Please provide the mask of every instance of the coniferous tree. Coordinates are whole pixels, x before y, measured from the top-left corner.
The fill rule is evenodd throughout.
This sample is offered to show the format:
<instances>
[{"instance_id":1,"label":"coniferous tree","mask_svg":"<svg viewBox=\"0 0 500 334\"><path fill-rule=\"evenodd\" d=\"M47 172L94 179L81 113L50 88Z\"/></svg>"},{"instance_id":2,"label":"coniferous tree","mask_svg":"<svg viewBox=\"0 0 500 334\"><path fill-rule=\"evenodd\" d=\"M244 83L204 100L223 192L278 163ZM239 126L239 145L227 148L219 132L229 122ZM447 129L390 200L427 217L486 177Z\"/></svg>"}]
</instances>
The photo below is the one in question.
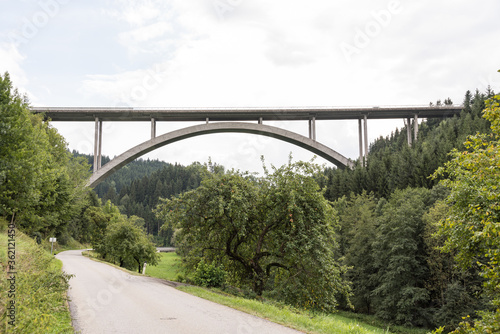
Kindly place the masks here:
<instances>
[{"instance_id":1,"label":"coniferous tree","mask_svg":"<svg viewBox=\"0 0 500 334\"><path fill-rule=\"evenodd\" d=\"M430 191L422 188L416 189L396 190L383 208L379 223L376 239L373 246L375 261L377 286L373 292L373 299L378 317L390 321L409 326L420 326L427 325L427 315L425 309L429 301L429 293L425 286L426 278L428 273L423 236L425 225L422 218L429 205Z\"/></svg>"},{"instance_id":2,"label":"coniferous tree","mask_svg":"<svg viewBox=\"0 0 500 334\"><path fill-rule=\"evenodd\" d=\"M347 278L352 284L352 290L353 294L351 298L352 303L356 312L371 314L373 311L372 291L376 288L375 281L376 270L374 261L373 244L375 240L376 230L376 220L375 213L376 201L373 196L364 192L360 195L355 196L347 203L346 207L339 216L341 220L342 239L344 240L344 251L345 263L350 269L347 273Z\"/></svg>"}]
</instances>

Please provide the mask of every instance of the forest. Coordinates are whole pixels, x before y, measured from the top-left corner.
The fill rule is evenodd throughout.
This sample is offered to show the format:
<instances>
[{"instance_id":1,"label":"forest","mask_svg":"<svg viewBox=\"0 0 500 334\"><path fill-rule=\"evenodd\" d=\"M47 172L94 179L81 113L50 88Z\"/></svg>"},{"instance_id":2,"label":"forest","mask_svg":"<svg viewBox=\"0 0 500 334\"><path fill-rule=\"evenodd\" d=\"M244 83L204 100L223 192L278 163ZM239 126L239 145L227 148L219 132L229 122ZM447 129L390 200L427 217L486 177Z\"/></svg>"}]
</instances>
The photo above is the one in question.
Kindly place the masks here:
<instances>
[{"instance_id":1,"label":"forest","mask_svg":"<svg viewBox=\"0 0 500 334\"><path fill-rule=\"evenodd\" d=\"M144 259L155 264L153 244L176 246L188 270L207 268L222 275L226 284L238 289L251 290L256 298L272 298L294 306L326 312L342 309L375 316L389 323L425 328L441 333L491 333L500 331L500 272L499 183L500 97L490 90L465 93L462 115L452 118L422 120L417 140L410 147L406 141L406 128L397 129L388 137L378 139L371 144L365 167L358 163L353 169L324 168L311 162L294 162L292 157L287 165L266 169L263 177L227 170L221 165L194 163L188 166L139 159L124 167L92 191L84 187L91 170L92 157L69 151L66 142L49 123L29 112L29 102L13 88L7 73L0 79L0 137L0 224L11 223L39 242L55 235L62 244L73 240L90 245L104 257L135 271Z\"/></svg>"}]
</instances>

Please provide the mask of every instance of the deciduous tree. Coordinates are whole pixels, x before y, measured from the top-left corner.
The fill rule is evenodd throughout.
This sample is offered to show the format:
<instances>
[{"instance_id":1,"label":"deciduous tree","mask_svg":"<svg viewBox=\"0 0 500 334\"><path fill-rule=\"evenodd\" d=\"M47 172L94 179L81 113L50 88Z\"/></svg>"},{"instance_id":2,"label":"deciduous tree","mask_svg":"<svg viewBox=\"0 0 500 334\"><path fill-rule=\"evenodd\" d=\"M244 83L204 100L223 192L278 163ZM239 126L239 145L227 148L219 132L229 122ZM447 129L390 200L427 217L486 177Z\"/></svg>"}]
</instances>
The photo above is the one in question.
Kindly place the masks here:
<instances>
[{"instance_id":1,"label":"deciduous tree","mask_svg":"<svg viewBox=\"0 0 500 334\"><path fill-rule=\"evenodd\" d=\"M475 264L479 264L483 277L487 280L486 287L489 294L494 300L494 305L498 308L500 304L500 159L500 94L489 100L482 116L491 122L492 135L479 134L469 137L465 144L466 151L461 152L455 149L452 153L453 159L435 173L436 177L444 175L449 177L442 182L451 189L451 193L447 200L450 207L450 212L440 228L440 233L446 238L444 249L456 252L456 259L465 268ZM483 320L477 321L473 328L467 323L455 333L473 333L500 332L500 310L493 313L483 313Z\"/></svg>"},{"instance_id":2,"label":"deciduous tree","mask_svg":"<svg viewBox=\"0 0 500 334\"><path fill-rule=\"evenodd\" d=\"M335 212L326 200L313 177L319 170L317 166L309 163L291 163L275 170L257 181L247 175L235 171L207 173L200 187L171 200L164 200L157 210L166 221L179 229L176 238L181 238L180 244L193 266L203 257L205 261L222 264L228 273L228 280L243 286L249 285L258 296L266 290L274 290L277 297L292 304L330 310L337 305L335 294L340 293L348 295L348 287L341 277L342 268L334 258L336 243L333 230L336 224Z\"/></svg>"}]
</instances>

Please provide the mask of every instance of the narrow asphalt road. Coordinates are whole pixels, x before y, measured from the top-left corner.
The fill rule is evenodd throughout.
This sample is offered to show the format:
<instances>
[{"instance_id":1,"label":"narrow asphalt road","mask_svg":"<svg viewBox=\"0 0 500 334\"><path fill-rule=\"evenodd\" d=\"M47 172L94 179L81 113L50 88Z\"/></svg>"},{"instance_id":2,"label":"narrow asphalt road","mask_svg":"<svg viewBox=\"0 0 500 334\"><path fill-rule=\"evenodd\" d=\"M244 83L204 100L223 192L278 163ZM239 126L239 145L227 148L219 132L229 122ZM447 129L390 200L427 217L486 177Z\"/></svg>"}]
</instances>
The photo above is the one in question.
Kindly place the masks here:
<instances>
[{"instance_id":1,"label":"narrow asphalt road","mask_svg":"<svg viewBox=\"0 0 500 334\"><path fill-rule=\"evenodd\" d=\"M61 252L57 256L63 263L63 269L66 273L75 275L70 281L70 288L68 293L70 300L70 308L76 333L93 334L106 333L177 333L182 334L197 333L238 334L265 333L282 334L299 332L251 315L187 294L167 285L160 280L154 278L131 275L106 264L97 262L82 256L80 251Z\"/></svg>"}]
</instances>

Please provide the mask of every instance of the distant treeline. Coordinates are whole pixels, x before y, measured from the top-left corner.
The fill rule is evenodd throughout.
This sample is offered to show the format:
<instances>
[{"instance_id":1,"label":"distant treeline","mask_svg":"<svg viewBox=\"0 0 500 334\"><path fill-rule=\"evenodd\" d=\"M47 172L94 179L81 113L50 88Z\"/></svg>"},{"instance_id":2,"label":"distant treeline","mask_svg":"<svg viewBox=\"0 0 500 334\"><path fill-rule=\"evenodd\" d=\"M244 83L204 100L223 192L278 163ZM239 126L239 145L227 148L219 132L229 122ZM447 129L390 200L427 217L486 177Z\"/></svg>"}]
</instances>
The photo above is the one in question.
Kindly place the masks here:
<instances>
[{"instance_id":1,"label":"distant treeline","mask_svg":"<svg viewBox=\"0 0 500 334\"><path fill-rule=\"evenodd\" d=\"M158 232L163 222L158 219L153 212L160 198L168 198L198 187L201 180L200 168L206 168L198 162L186 167L178 164L171 164L157 160L149 160L137 159L119 170L105 180L94 189L97 195L105 202L109 200L118 207L122 213L131 216L137 216L143 218L145 223L144 227L148 234L157 235L156 242L163 246L169 246L172 232L162 233L158 237ZM72 155L85 157L92 166L94 156L80 154L74 151ZM102 156L102 165L110 161L110 157Z\"/></svg>"}]
</instances>

